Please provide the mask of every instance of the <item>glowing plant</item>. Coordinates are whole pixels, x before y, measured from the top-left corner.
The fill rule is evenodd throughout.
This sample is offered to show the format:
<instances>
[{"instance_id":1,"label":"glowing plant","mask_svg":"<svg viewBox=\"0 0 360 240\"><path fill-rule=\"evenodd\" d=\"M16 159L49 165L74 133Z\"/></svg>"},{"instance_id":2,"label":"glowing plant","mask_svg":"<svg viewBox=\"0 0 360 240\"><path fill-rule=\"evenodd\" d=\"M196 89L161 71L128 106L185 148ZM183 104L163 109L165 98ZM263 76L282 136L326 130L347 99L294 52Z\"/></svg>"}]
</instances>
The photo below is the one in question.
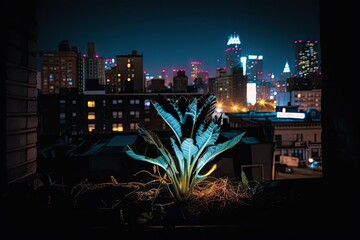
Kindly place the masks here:
<instances>
[{"instance_id":1,"label":"glowing plant","mask_svg":"<svg viewBox=\"0 0 360 240\"><path fill-rule=\"evenodd\" d=\"M134 149L130 145L126 146L125 152L131 157L135 159L148 162L157 165L163 169L171 183L170 187L170 191L177 201L186 201L192 193L195 185L203 180L211 174L216 168L216 164L213 165L208 172L202 174L201 170L218 155L237 144L245 133L242 133L235 137L223 143L216 143L220 133L222 115L216 120L212 120L212 115L215 109L216 101L215 95L211 94L206 94L197 99L195 96L193 99L182 96L174 100L166 99L159 94L156 101L151 102L159 114L172 130L175 136L170 138L172 148L172 152L165 148L158 136L149 130L139 126L138 131L146 142L155 146L158 150L159 155L155 158L135 153Z\"/></svg>"}]
</instances>

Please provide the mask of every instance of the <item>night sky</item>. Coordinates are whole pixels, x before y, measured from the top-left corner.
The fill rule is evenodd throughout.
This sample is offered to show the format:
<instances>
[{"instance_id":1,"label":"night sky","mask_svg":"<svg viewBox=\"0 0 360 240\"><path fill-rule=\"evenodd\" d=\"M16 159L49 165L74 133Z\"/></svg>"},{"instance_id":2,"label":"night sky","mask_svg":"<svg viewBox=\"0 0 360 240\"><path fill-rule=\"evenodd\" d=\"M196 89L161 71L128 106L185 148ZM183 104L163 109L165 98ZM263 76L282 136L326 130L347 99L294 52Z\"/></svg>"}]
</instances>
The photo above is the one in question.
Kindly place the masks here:
<instances>
[{"instance_id":1,"label":"night sky","mask_svg":"<svg viewBox=\"0 0 360 240\"><path fill-rule=\"evenodd\" d=\"M296 1L282 0L240 0L204 1L140 0L90 0L86 1L66 0L39 0L38 7L38 51L57 51L59 41L68 40L72 46L77 46L82 53L87 53L87 42L94 42L96 46L96 51L103 58L114 58L118 55L128 55L133 50L143 53L144 65L144 70L157 77L163 68L172 76L171 71L175 68L185 68L189 77L190 61L203 61L203 69L209 71L210 77L214 77L216 67L225 67L225 52L228 36L235 32L240 35L243 50L241 55L252 54L264 55L264 74L274 73L276 77L281 73L287 59L293 71L294 51L294 40L320 40L319 0L301 0Z\"/></svg>"}]
</instances>

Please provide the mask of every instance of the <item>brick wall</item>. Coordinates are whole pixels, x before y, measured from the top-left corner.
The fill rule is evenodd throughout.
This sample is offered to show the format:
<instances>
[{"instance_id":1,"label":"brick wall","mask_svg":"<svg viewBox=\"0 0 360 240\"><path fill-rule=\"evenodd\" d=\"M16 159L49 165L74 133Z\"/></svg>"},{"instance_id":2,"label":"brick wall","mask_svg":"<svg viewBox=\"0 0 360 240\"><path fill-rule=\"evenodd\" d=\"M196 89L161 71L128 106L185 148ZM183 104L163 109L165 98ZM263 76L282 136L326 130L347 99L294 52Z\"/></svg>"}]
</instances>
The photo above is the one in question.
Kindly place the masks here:
<instances>
[{"instance_id":1,"label":"brick wall","mask_svg":"<svg viewBox=\"0 0 360 240\"><path fill-rule=\"evenodd\" d=\"M2 146L1 165L1 172L2 186L6 186L11 183L17 182L27 176L34 174L36 171L37 164L36 160L37 156L37 111L36 66L37 44L37 33L36 2L32 0L28 1L16 1L10 1L2 2L2 10L6 9L2 15L2 30L4 31L2 45L3 52L1 62L1 91L2 113L1 117L3 121L1 135Z\"/></svg>"}]
</instances>

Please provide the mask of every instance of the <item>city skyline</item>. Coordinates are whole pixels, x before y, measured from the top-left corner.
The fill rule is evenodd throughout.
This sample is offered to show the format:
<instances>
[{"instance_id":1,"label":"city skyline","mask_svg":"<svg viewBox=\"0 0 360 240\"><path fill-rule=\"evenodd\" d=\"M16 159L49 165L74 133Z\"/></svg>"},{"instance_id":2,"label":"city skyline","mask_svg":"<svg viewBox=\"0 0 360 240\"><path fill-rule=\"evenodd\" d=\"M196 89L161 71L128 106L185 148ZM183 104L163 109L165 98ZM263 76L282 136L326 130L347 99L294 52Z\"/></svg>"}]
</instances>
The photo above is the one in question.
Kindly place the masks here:
<instances>
[{"instance_id":1,"label":"city skyline","mask_svg":"<svg viewBox=\"0 0 360 240\"><path fill-rule=\"evenodd\" d=\"M38 47L39 51L57 51L58 43L63 40L68 40L72 46L77 46L82 53L87 53L87 42L95 42L97 54L105 58L114 58L118 55L129 54L133 50L143 53L144 61L144 70L157 77L163 68L171 78L173 68L184 68L189 77L191 61L199 61L203 63L203 69L209 71L209 76L214 78L216 67L225 67L225 52L228 36L234 32L240 36L242 51L242 56L253 54L264 56L264 73L274 73L277 78L283 70L287 60L292 72L294 68L294 41L299 39L308 40L320 40L319 5L318 1L287 2L282 0L249 2L225 0L220 3L226 7L220 11L219 4L215 5L185 1L180 4L173 1L137 1L136 4L128 2L119 2L110 0L100 1L73 1L64 0L46 1L40 0L38 4L38 22L39 28Z\"/></svg>"}]
</instances>

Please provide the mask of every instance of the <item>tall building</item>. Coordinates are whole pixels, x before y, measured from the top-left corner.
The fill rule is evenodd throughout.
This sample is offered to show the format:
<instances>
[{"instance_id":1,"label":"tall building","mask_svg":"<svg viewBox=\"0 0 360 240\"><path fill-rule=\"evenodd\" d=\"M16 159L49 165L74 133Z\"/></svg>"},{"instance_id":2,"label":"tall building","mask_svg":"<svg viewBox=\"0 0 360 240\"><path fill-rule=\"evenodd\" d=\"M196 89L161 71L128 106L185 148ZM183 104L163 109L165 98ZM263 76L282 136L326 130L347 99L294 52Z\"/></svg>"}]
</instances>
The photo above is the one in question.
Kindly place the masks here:
<instances>
[{"instance_id":1,"label":"tall building","mask_svg":"<svg viewBox=\"0 0 360 240\"><path fill-rule=\"evenodd\" d=\"M83 64L81 54L75 46L71 48L69 43L66 40L59 43L59 50L52 52L45 52L41 53L41 92L44 94L57 94L60 92L60 88L77 88L80 93L82 92L83 78Z\"/></svg>"},{"instance_id":2,"label":"tall building","mask_svg":"<svg viewBox=\"0 0 360 240\"><path fill-rule=\"evenodd\" d=\"M177 75L173 77L173 92L187 92L188 80L188 78L185 73L185 70L179 69L181 70L177 70Z\"/></svg>"},{"instance_id":3,"label":"tall building","mask_svg":"<svg viewBox=\"0 0 360 240\"><path fill-rule=\"evenodd\" d=\"M144 83L145 82L143 66L143 54L138 54L136 50L132 50L132 53L127 55L116 55L116 68L118 79L119 88L117 92L128 93L141 93L145 92L145 88Z\"/></svg>"},{"instance_id":4,"label":"tall building","mask_svg":"<svg viewBox=\"0 0 360 240\"><path fill-rule=\"evenodd\" d=\"M233 72L233 68L236 67L241 67L241 52L242 48L240 47L241 43L240 38L238 34L234 33L235 34L231 34L228 38L227 47L225 51L226 57L226 71L228 75L232 74Z\"/></svg>"},{"instance_id":5,"label":"tall building","mask_svg":"<svg viewBox=\"0 0 360 240\"><path fill-rule=\"evenodd\" d=\"M319 49L320 51L319 41L315 40L315 41L306 40L308 41L299 40L295 40L297 41L294 41L295 47L295 73L298 77L302 77L306 78L312 76L317 76L319 75L321 70L320 66L320 54Z\"/></svg>"},{"instance_id":6,"label":"tall building","mask_svg":"<svg viewBox=\"0 0 360 240\"><path fill-rule=\"evenodd\" d=\"M247 77L242 74L242 68L234 68L233 74L228 75L220 69L217 70L217 77L213 78L209 78L209 91L215 94L216 98L217 98L218 102L222 104L222 108L225 111L235 111L243 107L247 107Z\"/></svg>"},{"instance_id":7,"label":"tall building","mask_svg":"<svg viewBox=\"0 0 360 240\"><path fill-rule=\"evenodd\" d=\"M247 70L246 72L248 77L248 81L251 81L256 83L260 83L263 79L263 55L248 55L247 58L247 62L246 66Z\"/></svg>"},{"instance_id":8,"label":"tall building","mask_svg":"<svg viewBox=\"0 0 360 240\"><path fill-rule=\"evenodd\" d=\"M191 67L190 78L188 84L189 85L193 85L195 83L195 79L199 77L199 75L198 77L199 72L203 69L201 68L202 62L196 61L192 61L191 63Z\"/></svg>"},{"instance_id":9,"label":"tall building","mask_svg":"<svg viewBox=\"0 0 360 240\"><path fill-rule=\"evenodd\" d=\"M84 55L85 61L85 79L98 79L100 85L105 85L105 60L104 58L99 56L96 52L95 43L91 42L88 43L87 55Z\"/></svg>"}]
</instances>

